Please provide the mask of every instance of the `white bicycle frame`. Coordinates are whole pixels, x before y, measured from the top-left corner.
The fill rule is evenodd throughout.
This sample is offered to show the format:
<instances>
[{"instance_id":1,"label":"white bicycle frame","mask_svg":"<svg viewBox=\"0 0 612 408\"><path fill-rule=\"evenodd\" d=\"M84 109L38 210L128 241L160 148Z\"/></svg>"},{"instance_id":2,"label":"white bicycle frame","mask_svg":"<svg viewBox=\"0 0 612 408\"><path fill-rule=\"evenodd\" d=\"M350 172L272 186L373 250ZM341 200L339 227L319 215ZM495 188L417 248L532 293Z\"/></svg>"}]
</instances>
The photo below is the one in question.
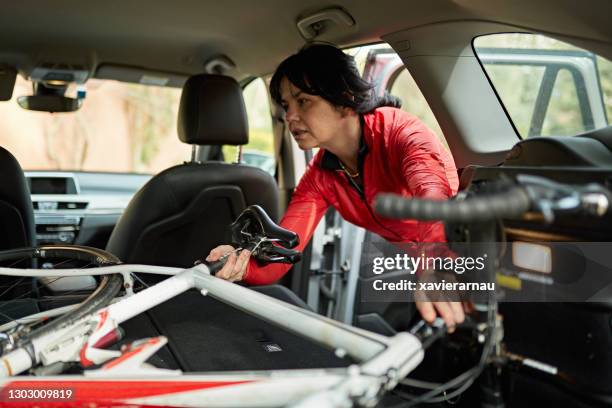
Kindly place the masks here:
<instances>
[{"instance_id":1,"label":"white bicycle frame","mask_svg":"<svg viewBox=\"0 0 612 408\"><path fill-rule=\"evenodd\" d=\"M207 267L201 264L189 269L155 267L144 265L118 265L88 270L88 274L105 274L120 273L127 276L135 271L176 275L164 281L32 340L29 349L18 348L2 356L0 367L0 396L28 385L30 389L54 384L62 388L74 390L76 401L102 401L121 404L224 407L271 407L284 406L307 407L344 407L357 403L364 406L374 406L385 391L391 389L421 362L424 355L421 342L408 332L387 337L346 325L224 280L211 276ZM192 288L199 289L201 293L293 332L334 350L339 357L347 355L360 363L346 368L262 371L258 372L232 372L196 374L153 368L142 363L166 343L165 337L145 340L126 353L104 350L103 341L114 333L119 324ZM80 360L83 365L109 362L96 370L86 370L83 375L41 376L10 376L26 371L34 364ZM0 268L0 274L22 276L83 276L83 269L48 270Z\"/></svg>"}]
</instances>

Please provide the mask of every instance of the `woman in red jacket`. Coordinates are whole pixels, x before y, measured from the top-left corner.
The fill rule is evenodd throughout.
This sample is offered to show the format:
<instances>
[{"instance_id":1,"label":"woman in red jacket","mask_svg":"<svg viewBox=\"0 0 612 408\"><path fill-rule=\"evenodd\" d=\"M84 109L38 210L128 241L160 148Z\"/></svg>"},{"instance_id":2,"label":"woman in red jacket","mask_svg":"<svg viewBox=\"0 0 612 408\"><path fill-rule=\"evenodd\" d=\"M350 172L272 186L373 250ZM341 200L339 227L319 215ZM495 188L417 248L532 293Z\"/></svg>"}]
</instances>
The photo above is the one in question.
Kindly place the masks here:
<instances>
[{"instance_id":1,"label":"woman in red jacket","mask_svg":"<svg viewBox=\"0 0 612 408\"><path fill-rule=\"evenodd\" d=\"M362 79L351 56L330 45L312 45L291 56L280 64L270 83L270 91L273 98L285 110L285 122L301 150L320 148L299 183L280 225L299 234L300 242L299 251L307 245L318 223L331 204L346 220L380 235L391 242L445 242L443 225L439 223L384 219L374 213L372 206L374 198L380 192L393 192L409 197L436 199L446 199L457 193L458 179L453 159L435 135L417 118L399 109L401 102L396 98L387 94L381 97L375 94L373 85ZM290 265L274 264L263 267L250 258L249 251L244 250L237 256L231 253L225 266L216 276L232 281L241 281L256 285L269 284L278 280L290 269ZM417 307L425 320L432 321L438 313L450 328L464 319L462 304L455 302L417 302ZM206 260L213 261L234 249L224 244L212 250Z\"/></svg>"}]
</instances>

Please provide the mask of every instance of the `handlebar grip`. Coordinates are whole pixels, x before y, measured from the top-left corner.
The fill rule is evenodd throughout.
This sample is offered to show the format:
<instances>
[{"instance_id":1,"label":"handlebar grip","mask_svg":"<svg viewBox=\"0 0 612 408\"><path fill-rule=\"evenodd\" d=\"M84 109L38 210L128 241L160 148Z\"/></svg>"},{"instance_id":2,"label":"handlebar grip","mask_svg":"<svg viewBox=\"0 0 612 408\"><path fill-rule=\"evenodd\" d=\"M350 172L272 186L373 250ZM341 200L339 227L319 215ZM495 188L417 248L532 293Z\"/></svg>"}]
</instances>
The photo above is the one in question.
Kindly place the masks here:
<instances>
[{"instance_id":1,"label":"handlebar grip","mask_svg":"<svg viewBox=\"0 0 612 408\"><path fill-rule=\"evenodd\" d=\"M216 275L216 273L222 269L226 262L228 258L223 258L221 259L216 261L210 262L204 260L201 263L207 266L209 270L211 275Z\"/></svg>"},{"instance_id":2,"label":"handlebar grip","mask_svg":"<svg viewBox=\"0 0 612 408\"><path fill-rule=\"evenodd\" d=\"M520 187L512 187L511 189L493 195L468 198L460 201L456 200L443 201L439 200L417 199L409 199L393 194L381 194L377 196L375 203L375 209L377 213L385 217L397 219L404 219L408 218L426 221L433 220L442 220L452 222L469 222L488 221L500 218L518 218L531 208L531 200L526 190Z\"/></svg>"}]
</instances>

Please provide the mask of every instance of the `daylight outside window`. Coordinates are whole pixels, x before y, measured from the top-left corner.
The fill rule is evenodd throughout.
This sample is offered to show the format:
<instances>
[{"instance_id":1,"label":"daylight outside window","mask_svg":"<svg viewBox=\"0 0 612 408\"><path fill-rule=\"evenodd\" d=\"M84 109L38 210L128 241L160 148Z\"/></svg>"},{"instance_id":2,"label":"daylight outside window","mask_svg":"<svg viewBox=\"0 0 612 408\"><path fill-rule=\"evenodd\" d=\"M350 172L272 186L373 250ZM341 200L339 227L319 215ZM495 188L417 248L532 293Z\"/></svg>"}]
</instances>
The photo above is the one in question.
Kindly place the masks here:
<instances>
[{"instance_id":1,"label":"daylight outside window","mask_svg":"<svg viewBox=\"0 0 612 408\"><path fill-rule=\"evenodd\" d=\"M609 124L609 119L612 114L612 62L574 46L542 35L510 33L512 34L495 34L478 37L474 40L474 50L504 106L518 133L523 138L537 136L570 136L605 127Z\"/></svg>"},{"instance_id":2,"label":"daylight outside window","mask_svg":"<svg viewBox=\"0 0 612 408\"><path fill-rule=\"evenodd\" d=\"M191 147L178 141L176 124L181 89L140 85L107 80L91 79L86 83L86 97L79 111L67 113L50 113L25 110L18 106L16 99L20 96L33 94L31 82L18 77L13 94L12 100L0 103L0 112L4 119L0 125L0 144L13 153L25 170L56 170L137 173L156 173L189 159ZM74 93L74 89L68 89L69 93Z\"/></svg>"}]
</instances>

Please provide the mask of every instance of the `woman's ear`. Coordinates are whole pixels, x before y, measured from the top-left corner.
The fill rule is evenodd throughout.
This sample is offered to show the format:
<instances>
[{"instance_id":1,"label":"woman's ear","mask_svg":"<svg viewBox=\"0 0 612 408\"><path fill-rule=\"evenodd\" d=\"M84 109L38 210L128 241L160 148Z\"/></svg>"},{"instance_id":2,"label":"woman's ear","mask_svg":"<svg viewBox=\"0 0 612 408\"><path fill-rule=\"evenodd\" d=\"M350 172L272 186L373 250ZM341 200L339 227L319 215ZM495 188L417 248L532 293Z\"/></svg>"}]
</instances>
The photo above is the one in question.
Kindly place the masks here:
<instances>
[{"instance_id":1,"label":"woman's ear","mask_svg":"<svg viewBox=\"0 0 612 408\"><path fill-rule=\"evenodd\" d=\"M348 107L341 107L340 110L342 117L350 117L355 116L357 115L356 111L352 108Z\"/></svg>"}]
</instances>

